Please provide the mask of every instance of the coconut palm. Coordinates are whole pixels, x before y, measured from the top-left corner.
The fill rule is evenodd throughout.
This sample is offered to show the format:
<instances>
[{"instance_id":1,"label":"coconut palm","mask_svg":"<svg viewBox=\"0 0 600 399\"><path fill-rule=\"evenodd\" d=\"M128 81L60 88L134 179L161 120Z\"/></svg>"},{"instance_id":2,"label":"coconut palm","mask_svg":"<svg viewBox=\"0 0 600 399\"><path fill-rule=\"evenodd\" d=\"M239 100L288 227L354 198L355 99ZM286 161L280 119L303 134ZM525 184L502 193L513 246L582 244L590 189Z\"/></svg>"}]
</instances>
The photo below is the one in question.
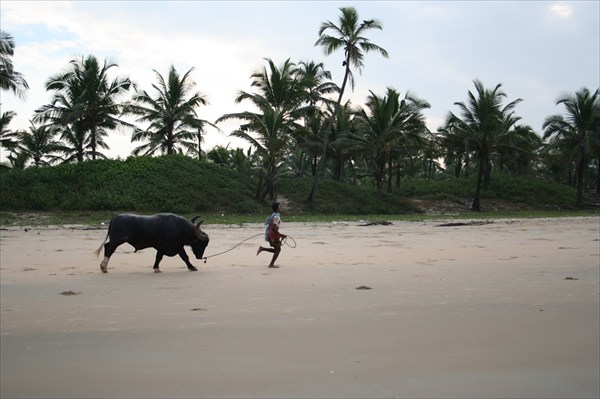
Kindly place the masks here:
<instances>
[{"instance_id":1,"label":"coconut palm","mask_svg":"<svg viewBox=\"0 0 600 399\"><path fill-rule=\"evenodd\" d=\"M501 84L496 85L492 90L486 89L479 80L474 80L476 94L469 91L468 95L469 99L467 103L461 102L454 103L459 107L461 118L450 112L446 124L453 124L467 142L470 150L474 152L477 163L477 181L471 210L480 211L480 197L485 175L490 175L491 161L491 155L495 152L505 136L510 133L510 129L520 118L516 117L512 111L521 99L514 100L503 107L502 102L506 95L501 89Z\"/></svg>"},{"instance_id":2,"label":"coconut palm","mask_svg":"<svg viewBox=\"0 0 600 399\"><path fill-rule=\"evenodd\" d=\"M343 48L344 54L344 58L342 65L344 68L344 75L336 103L338 109L341 104L347 83L350 82L351 87L354 88L355 81L352 72L352 66L361 73L364 66L364 57L366 53L373 52L377 52L386 58L388 57L388 52L378 45L371 43L369 39L363 35L368 31L374 29L382 30L382 23L375 19L360 21L359 15L355 8L351 7L342 7L338 25L330 21L322 23L318 32L319 37L315 44L322 47L325 54L330 55ZM326 161L326 154L328 142L326 137L321 158L317 166L308 200L313 201L322 164ZM333 123L332 118L329 123Z\"/></svg>"},{"instance_id":3,"label":"coconut palm","mask_svg":"<svg viewBox=\"0 0 600 399\"><path fill-rule=\"evenodd\" d=\"M230 134L245 140L251 144L261 158L264 172L259 180L256 198L263 202L268 195L272 200L276 198L274 188L279 166L283 163L283 154L290 147L291 132L301 128L294 120L287 118L285 113L271 106L268 101L256 103L260 112L244 112L224 115L218 119L217 123L231 119L243 120L243 124Z\"/></svg>"},{"instance_id":4,"label":"coconut palm","mask_svg":"<svg viewBox=\"0 0 600 399\"><path fill-rule=\"evenodd\" d=\"M0 89L2 90L11 91L20 98L24 98L25 94L29 87L27 82L22 74L14 70L12 59L14 55L15 44L12 35L0 29Z\"/></svg>"},{"instance_id":5,"label":"coconut palm","mask_svg":"<svg viewBox=\"0 0 600 399\"><path fill-rule=\"evenodd\" d=\"M46 83L46 91L54 91L52 102L39 108L34 118L36 122L52 123L64 130L66 135L72 134L66 130L74 130L78 137L90 136L83 140L89 148L84 151L93 159L106 157L99 152L97 148L108 148L103 140L107 136L109 131L131 125L120 119L124 108L124 103L120 100L128 94L133 85L130 79L118 77L111 80L108 75L110 70L118 65L105 61L101 66L95 56L90 55L79 60L71 60L69 66L66 71L51 76Z\"/></svg>"},{"instance_id":6,"label":"coconut palm","mask_svg":"<svg viewBox=\"0 0 600 399\"><path fill-rule=\"evenodd\" d=\"M198 148L198 154L201 154L201 134L206 124L213 125L205 120L199 119L196 109L200 106L208 103L206 98L200 91L193 91L196 85L190 75L194 68L189 69L182 77L172 65L166 79L154 69L158 83L152 85L156 93L155 97L144 90L137 92L133 99L133 104L127 111L139 116L135 122L148 125L146 129L137 128L132 137L132 141L148 141L134 149L133 154L151 155L157 152L170 155L180 152L185 148Z\"/></svg>"},{"instance_id":7,"label":"coconut palm","mask_svg":"<svg viewBox=\"0 0 600 399\"><path fill-rule=\"evenodd\" d=\"M28 131L22 131L18 132L19 138L19 143L15 151L21 155L24 159L31 160L34 166L42 166L51 165L63 159L57 154L65 152L65 147L61 142L56 140L56 129L52 126L37 126L30 120L30 126Z\"/></svg>"},{"instance_id":8,"label":"coconut palm","mask_svg":"<svg viewBox=\"0 0 600 399\"><path fill-rule=\"evenodd\" d=\"M449 168L453 168L453 173L456 178L459 178L464 170L464 177L468 177L470 161L470 155L469 142L465 132L461 129L460 129L458 121L449 118L444 125L437 129L440 135L441 147L445 150L444 159L444 164Z\"/></svg>"},{"instance_id":9,"label":"coconut palm","mask_svg":"<svg viewBox=\"0 0 600 399\"><path fill-rule=\"evenodd\" d=\"M301 90L305 92L306 96L307 107L301 109L305 111L304 118L304 125L307 129L302 131L303 134L295 134L294 138L300 147L300 151L294 151L295 159L295 169L301 165L307 167L312 164L311 172L313 176L316 166L316 162L323 149L316 143L323 142L324 129L313 129L316 127L322 125L321 121L324 116L323 108L333 109L334 102L327 96L340 91L335 83L331 82L331 73L324 69L324 64L311 61L302 61L298 63L297 75L302 83ZM308 135L309 130L317 134L317 136ZM296 173L303 174L308 170L303 170Z\"/></svg>"},{"instance_id":10,"label":"coconut palm","mask_svg":"<svg viewBox=\"0 0 600 399\"><path fill-rule=\"evenodd\" d=\"M331 81L331 72L325 69L322 62L318 63L314 61L299 61L296 72L302 83L303 89L307 95L307 101L311 107L316 107L322 103L327 104L332 102L327 96L332 93L339 92L339 87Z\"/></svg>"},{"instance_id":11,"label":"coconut palm","mask_svg":"<svg viewBox=\"0 0 600 399\"><path fill-rule=\"evenodd\" d=\"M526 176L531 164L537 157L542 146L542 139L529 125L515 125L505 137L499 143L497 157L498 155L498 167L501 172L506 168L513 174L517 175Z\"/></svg>"},{"instance_id":12,"label":"coconut palm","mask_svg":"<svg viewBox=\"0 0 600 399\"><path fill-rule=\"evenodd\" d=\"M237 113L226 114L217 119L216 123L234 119L240 120L244 123L230 134L248 141L256 150L256 154L261 157L263 168L257 189L257 199L262 201L268 196L274 200L275 195L274 185L278 174L278 168L282 163L284 154L290 147L292 136L304 128L296 122L300 117L306 115L307 109L307 97L303 80L298 74L298 67L288 59L283 64L277 67L271 59L265 59L268 65L251 75L252 80L251 86L257 88L257 92L249 92L241 91L234 100L238 103L243 101L250 102L256 108L256 112L249 111Z\"/></svg>"},{"instance_id":13,"label":"coconut palm","mask_svg":"<svg viewBox=\"0 0 600 399\"><path fill-rule=\"evenodd\" d=\"M326 55L330 55L340 49L344 49L344 60L342 63L345 69L344 76L338 97L337 104L341 104L341 100L345 90L348 80L353 89L355 82L351 67L356 68L361 74L364 67L364 54L371 52L377 52L386 58L388 57L387 51L379 46L370 42L370 40L362 35L367 31L371 29L383 29L382 23L375 19L359 21L360 19L358 13L354 7L342 7L338 26L330 21L322 23L318 33L319 37L315 44L323 47L323 50ZM333 31L333 36L325 33L329 31Z\"/></svg>"},{"instance_id":14,"label":"coconut palm","mask_svg":"<svg viewBox=\"0 0 600 399\"><path fill-rule=\"evenodd\" d=\"M63 151L64 163L78 162L80 163L87 159L91 159L91 139L90 135L86 134L84 130L75 126L60 127L60 139L65 145ZM97 139L96 148L108 149L108 145L104 142L103 138ZM96 151L96 157L104 159L108 157L99 151Z\"/></svg>"},{"instance_id":15,"label":"coconut palm","mask_svg":"<svg viewBox=\"0 0 600 399\"><path fill-rule=\"evenodd\" d=\"M597 148L600 134L600 93L598 89L592 94L588 88L582 88L574 94L563 94L557 100L556 105L562 104L566 109L566 115L552 115L546 118L543 125L544 133L544 139L551 139L551 146L559 148L568 154L570 160L575 164L576 178L576 207L582 207L583 201L584 178L593 148Z\"/></svg>"},{"instance_id":16,"label":"coconut palm","mask_svg":"<svg viewBox=\"0 0 600 399\"><path fill-rule=\"evenodd\" d=\"M16 147L17 143L18 134L12 131L8 126L16 114L14 111L5 111L0 116L0 152L5 153L12 150ZM0 168L4 168L8 167L5 163L0 164Z\"/></svg>"},{"instance_id":17,"label":"coconut palm","mask_svg":"<svg viewBox=\"0 0 600 399\"><path fill-rule=\"evenodd\" d=\"M424 144L420 150L422 155L423 165L423 171L429 181L433 177L435 170L442 170L443 168L438 160L443 156L443 150L441 145L442 137L427 130L424 139Z\"/></svg>"},{"instance_id":18,"label":"coconut palm","mask_svg":"<svg viewBox=\"0 0 600 399\"><path fill-rule=\"evenodd\" d=\"M371 91L366 103L366 109L362 108L356 113L357 127L357 133L353 138L363 151L372 169L378 192L382 192L385 172L394 150L401 153L413 142L422 140L421 136L425 130L424 116L421 111L431 105L408 91L401 100L400 93L389 87L384 96L378 96Z\"/></svg>"},{"instance_id":19,"label":"coconut palm","mask_svg":"<svg viewBox=\"0 0 600 399\"><path fill-rule=\"evenodd\" d=\"M341 181L345 163L350 159L353 152L353 141L349 138L356 133L356 125L354 117L354 112L351 106L350 102L346 102L343 106L330 108L330 112L336 112L332 124L325 124L330 129L322 136L327 138L329 144L326 149L328 159L333 159L333 171L332 178L336 181Z\"/></svg>"},{"instance_id":20,"label":"coconut palm","mask_svg":"<svg viewBox=\"0 0 600 399\"><path fill-rule=\"evenodd\" d=\"M199 161L205 154L202 148L202 143L204 143L204 137L206 130L206 124L214 128L219 132L221 132L220 128L214 124L206 120L198 119L195 126L197 126L194 138L191 140L182 140L181 146L186 149L187 154L196 156Z\"/></svg>"},{"instance_id":21,"label":"coconut palm","mask_svg":"<svg viewBox=\"0 0 600 399\"><path fill-rule=\"evenodd\" d=\"M0 117L0 148L4 149L9 150L13 149L17 143L16 141L18 134L10 130L8 126L16 114L14 111L7 111L2 113Z\"/></svg>"},{"instance_id":22,"label":"coconut palm","mask_svg":"<svg viewBox=\"0 0 600 399\"><path fill-rule=\"evenodd\" d=\"M302 80L303 76L299 74L299 70L295 63L291 62L290 59L285 60L282 65L276 66L273 60L266 58L268 68L264 67L251 75L251 87L256 87L259 93L253 93L241 91L235 99L237 103L248 100L260 106L260 103L266 101L273 109L277 109L289 118L296 118L302 115L304 110L302 106L307 103L308 97L305 87L308 81Z\"/></svg>"}]
</instances>

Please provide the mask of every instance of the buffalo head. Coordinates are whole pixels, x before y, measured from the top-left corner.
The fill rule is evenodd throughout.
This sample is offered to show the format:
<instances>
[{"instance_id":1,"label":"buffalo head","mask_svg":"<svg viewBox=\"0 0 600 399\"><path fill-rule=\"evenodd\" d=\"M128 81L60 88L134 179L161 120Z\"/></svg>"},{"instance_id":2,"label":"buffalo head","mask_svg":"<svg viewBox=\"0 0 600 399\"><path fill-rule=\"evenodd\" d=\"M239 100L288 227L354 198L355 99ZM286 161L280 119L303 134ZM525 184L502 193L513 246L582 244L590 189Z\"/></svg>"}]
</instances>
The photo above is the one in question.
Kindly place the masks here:
<instances>
[{"instance_id":1,"label":"buffalo head","mask_svg":"<svg viewBox=\"0 0 600 399\"><path fill-rule=\"evenodd\" d=\"M209 238L207 234L201 230L201 225L204 220L200 220L195 226L195 234L196 238L191 244L192 250L197 260L198 259L202 259L206 248L209 242ZM196 218L191 220L194 222Z\"/></svg>"}]
</instances>

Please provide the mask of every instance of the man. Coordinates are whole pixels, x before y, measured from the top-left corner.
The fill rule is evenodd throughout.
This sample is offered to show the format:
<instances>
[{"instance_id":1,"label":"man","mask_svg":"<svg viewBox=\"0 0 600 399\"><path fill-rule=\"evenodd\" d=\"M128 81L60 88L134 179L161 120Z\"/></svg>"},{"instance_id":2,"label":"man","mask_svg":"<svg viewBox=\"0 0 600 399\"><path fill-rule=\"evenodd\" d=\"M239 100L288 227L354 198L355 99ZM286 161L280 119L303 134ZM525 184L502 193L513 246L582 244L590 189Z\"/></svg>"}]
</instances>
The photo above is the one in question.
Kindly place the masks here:
<instances>
[{"instance_id":1,"label":"man","mask_svg":"<svg viewBox=\"0 0 600 399\"><path fill-rule=\"evenodd\" d=\"M272 248L267 248L260 246L257 251L257 255L264 251L269 252L273 254L270 264L267 266L270 268L279 268L275 264L275 262L281 252L282 240L286 235L279 232L279 229L281 221L281 216L282 206L277 202L272 204L273 213L265 222L266 227L265 230L265 240L268 241Z\"/></svg>"}]
</instances>

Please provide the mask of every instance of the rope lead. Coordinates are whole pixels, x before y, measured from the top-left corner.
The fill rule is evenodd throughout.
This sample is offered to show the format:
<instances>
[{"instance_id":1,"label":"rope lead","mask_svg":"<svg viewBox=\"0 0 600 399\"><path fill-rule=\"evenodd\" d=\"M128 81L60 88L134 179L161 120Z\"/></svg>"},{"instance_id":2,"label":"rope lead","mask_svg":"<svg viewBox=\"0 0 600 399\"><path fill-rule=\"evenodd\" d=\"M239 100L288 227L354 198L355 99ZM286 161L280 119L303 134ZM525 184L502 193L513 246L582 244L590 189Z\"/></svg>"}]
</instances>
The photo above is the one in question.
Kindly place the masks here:
<instances>
[{"instance_id":1,"label":"rope lead","mask_svg":"<svg viewBox=\"0 0 600 399\"><path fill-rule=\"evenodd\" d=\"M208 258L209 258L221 255L231 251L239 246L245 242L253 238L264 235L264 233L259 233L245 239L226 251L221 252L208 256L202 258L202 259L206 264ZM282 241L282 243L287 245L291 248L296 248L296 243L292 236L287 235ZM293 246L287 243L287 238L290 238L293 242Z\"/></svg>"}]
</instances>

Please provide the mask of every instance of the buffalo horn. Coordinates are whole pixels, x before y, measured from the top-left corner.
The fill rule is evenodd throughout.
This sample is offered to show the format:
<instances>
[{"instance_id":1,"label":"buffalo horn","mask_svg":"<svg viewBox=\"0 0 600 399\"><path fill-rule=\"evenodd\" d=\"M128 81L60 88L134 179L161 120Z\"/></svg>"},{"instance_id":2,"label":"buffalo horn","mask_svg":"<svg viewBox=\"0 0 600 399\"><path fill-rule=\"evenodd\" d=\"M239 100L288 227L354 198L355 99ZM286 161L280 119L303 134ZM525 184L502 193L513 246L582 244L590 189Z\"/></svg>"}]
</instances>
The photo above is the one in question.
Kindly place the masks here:
<instances>
[{"instance_id":1,"label":"buffalo horn","mask_svg":"<svg viewBox=\"0 0 600 399\"><path fill-rule=\"evenodd\" d=\"M204 220L201 220L196 224L195 229L195 233L196 237L200 239L207 235L204 233L201 229L201 224L202 224Z\"/></svg>"}]
</instances>

